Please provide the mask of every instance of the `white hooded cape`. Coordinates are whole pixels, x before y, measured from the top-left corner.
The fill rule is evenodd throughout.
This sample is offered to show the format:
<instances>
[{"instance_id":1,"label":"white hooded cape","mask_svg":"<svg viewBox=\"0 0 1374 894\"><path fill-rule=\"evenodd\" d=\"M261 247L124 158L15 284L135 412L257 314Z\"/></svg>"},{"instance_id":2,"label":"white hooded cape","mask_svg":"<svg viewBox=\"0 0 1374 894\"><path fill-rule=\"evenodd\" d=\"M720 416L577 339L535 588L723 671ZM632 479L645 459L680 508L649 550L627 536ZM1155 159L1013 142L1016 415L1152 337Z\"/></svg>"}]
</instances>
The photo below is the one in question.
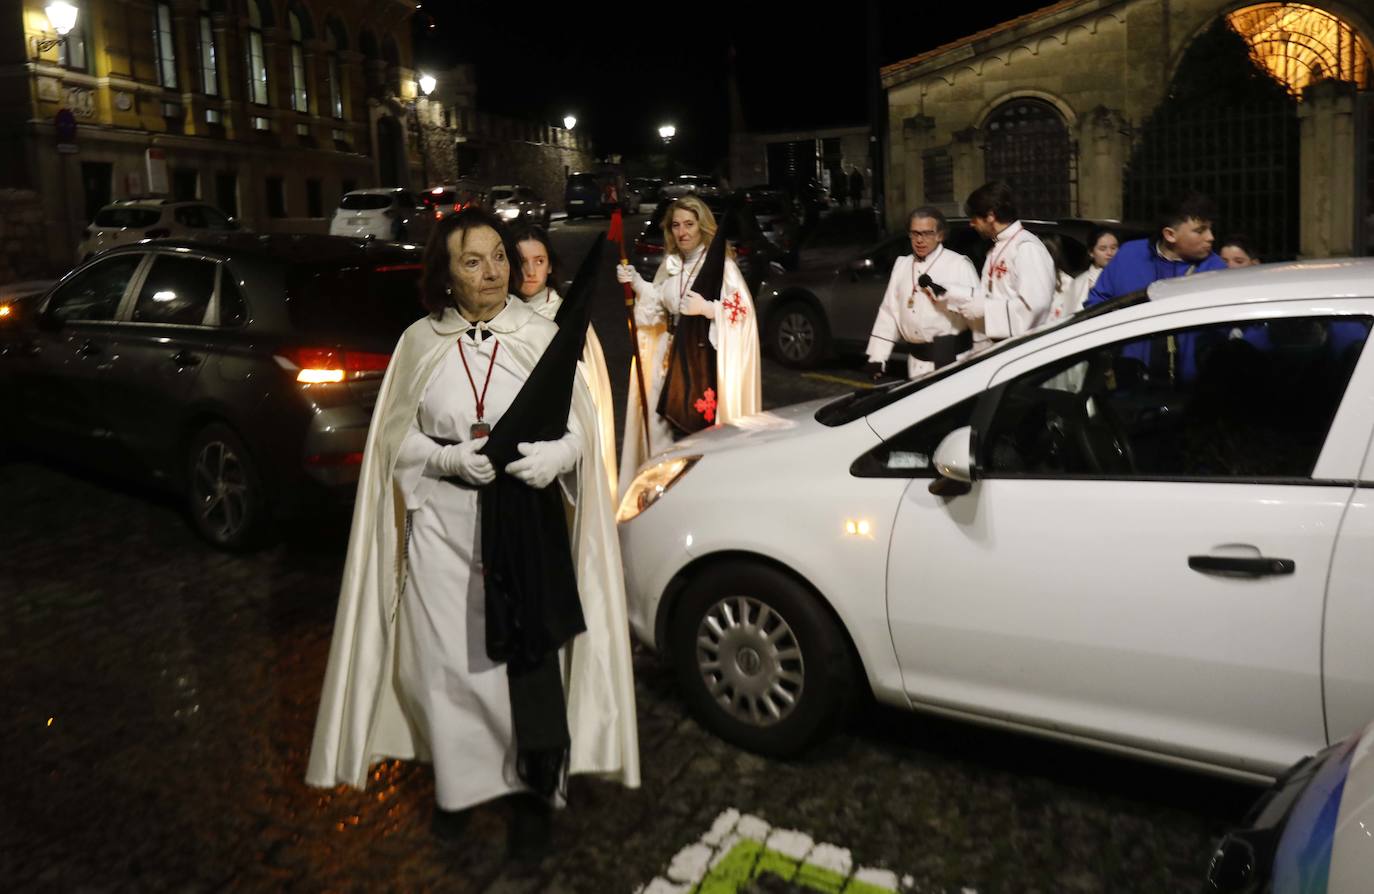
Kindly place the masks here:
<instances>
[{"instance_id":1,"label":"white hooded cape","mask_svg":"<svg viewBox=\"0 0 1374 894\"><path fill-rule=\"evenodd\" d=\"M438 319L428 316L409 327L398 342L379 393L364 454L335 625L306 777L307 784L326 788L342 784L364 789L371 764L389 758L429 760L424 743L402 708L395 679L396 617L404 571L406 514L392 479L396 456L438 362L469 324L451 307ZM600 449L586 435L579 458L570 533L587 630L568 646L567 707L571 738L569 772L601 774L636 788L640 780L634 693L622 566ZM507 360L518 364L528 376L557 330L516 299L502 316L510 332L497 329ZM597 433L596 412L586 386L575 387L571 409L582 432Z\"/></svg>"},{"instance_id":2,"label":"white hooded cape","mask_svg":"<svg viewBox=\"0 0 1374 894\"><path fill-rule=\"evenodd\" d=\"M717 399L715 425L729 424L762 411L759 335L752 296L736 263L727 257L720 300L714 303L712 342L716 349ZM639 468L650 457L672 447L672 429L657 415L657 405L665 374L669 337L666 322L646 325L642 321L638 323L637 355L632 358L620 468L620 495L625 493ZM645 362L647 399L650 418L650 446L645 449L636 366L641 359ZM670 255L656 271L652 287L659 290L673 277L683 275L683 262L677 255ZM658 301L656 295L636 299Z\"/></svg>"}]
</instances>

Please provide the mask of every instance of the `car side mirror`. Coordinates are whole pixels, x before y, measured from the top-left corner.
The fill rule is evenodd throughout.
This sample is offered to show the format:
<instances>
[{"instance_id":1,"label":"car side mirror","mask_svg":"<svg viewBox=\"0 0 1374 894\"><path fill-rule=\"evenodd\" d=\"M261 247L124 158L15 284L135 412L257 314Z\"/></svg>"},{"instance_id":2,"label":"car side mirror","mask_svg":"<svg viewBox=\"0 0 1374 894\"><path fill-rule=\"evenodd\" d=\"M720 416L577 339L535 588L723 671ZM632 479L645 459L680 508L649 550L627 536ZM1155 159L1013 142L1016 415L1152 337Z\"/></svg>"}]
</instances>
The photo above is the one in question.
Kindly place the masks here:
<instances>
[{"instance_id":1,"label":"car side mirror","mask_svg":"<svg viewBox=\"0 0 1374 894\"><path fill-rule=\"evenodd\" d=\"M63 328L64 322L62 318L58 316L50 310L45 310L36 317L35 323L38 329L45 332L55 332L59 331Z\"/></svg>"},{"instance_id":2,"label":"car side mirror","mask_svg":"<svg viewBox=\"0 0 1374 894\"><path fill-rule=\"evenodd\" d=\"M974 432L971 426L963 426L947 434L937 447L933 459L933 464L938 476L929 486L929 492L936 495L950 497L968 493L975 478L974 453Z\"/></svg>"}]
</instances>

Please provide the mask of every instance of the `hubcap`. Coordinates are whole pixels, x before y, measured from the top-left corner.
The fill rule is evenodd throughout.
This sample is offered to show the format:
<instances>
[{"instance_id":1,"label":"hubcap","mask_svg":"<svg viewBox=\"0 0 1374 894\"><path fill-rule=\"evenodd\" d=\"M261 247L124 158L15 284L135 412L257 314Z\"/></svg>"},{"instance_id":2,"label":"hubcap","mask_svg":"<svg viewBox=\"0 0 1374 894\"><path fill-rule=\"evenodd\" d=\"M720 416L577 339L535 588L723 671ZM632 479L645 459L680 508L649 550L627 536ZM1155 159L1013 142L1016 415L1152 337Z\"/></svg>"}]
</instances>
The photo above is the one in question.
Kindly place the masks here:
<instances>
[{"instance_id":1,"label":"hubcap","mask_svg":"<svg viewBox=\"0 0 1374 894\"><path fill-rule=\"evenodd\" d=\"M779 324L778 333L778 345L780 353L787 359L794 361L801 361L810 354L816 339L815 329L808 317L798 312L791 312L784 315Z\"/></svg>"},{"instance_id":2,"label":"hubcap","mask_svg":"<svg viewBox=\"0 0 1374 894\"><path fill-rule=\"evenodd\" d=\"M230 540L241 531L247 519L248 491L245 471L239 458L230 446L220 441L210 441L203 446L197 457L192 477L194 502L202 524L213 537L222 542Z\"/></svg>"},{"instance_id":3,"label":"hubcap","mask_svg":"<svg viewBox=\"0 0 1374 894\"><path fill-rule=\"evenodd\" d=\"M718 601L703 617L697 632L696 656L699 672L708 691L721 707L734 718L753 726L764 727L776 724L791 714L801 698L805 674L803 656L795 635L782 615L753 597L735 596Z\"/></svg>"}]
</instances>

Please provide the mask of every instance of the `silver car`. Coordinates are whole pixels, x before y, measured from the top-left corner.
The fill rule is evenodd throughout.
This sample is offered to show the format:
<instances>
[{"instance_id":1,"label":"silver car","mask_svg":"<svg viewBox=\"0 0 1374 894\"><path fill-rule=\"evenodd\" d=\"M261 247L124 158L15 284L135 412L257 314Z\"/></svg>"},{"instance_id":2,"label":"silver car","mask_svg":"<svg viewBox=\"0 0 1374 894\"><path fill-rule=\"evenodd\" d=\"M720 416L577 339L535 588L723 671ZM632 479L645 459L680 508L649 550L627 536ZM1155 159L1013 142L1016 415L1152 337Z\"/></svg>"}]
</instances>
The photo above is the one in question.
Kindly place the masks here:
<instances>
[{"instance_id":1,"label":"silver car","mask_svg":"<svg viewBox=\"0 0 1374 894\"><path fill-rule=\"evenodd\" d=\"M489 194L492 209L497 216L507 223L529 222L548 228L550 214L547 202L528 187L521 185L507 184L492 186Z\"/></svg>"}]
</instances>

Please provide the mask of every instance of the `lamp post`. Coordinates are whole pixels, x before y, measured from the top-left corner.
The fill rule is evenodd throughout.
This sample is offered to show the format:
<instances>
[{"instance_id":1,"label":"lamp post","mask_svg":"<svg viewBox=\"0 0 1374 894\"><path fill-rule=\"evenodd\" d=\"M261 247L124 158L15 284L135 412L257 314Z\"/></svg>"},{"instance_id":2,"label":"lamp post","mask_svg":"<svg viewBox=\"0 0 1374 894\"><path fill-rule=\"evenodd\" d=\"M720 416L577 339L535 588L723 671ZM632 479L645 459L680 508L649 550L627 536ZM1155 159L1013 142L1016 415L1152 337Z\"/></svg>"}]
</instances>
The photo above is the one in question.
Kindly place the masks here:
<instances>
[{"instance_id":1,"label":"lamp post","mask_svg":"<svg viewBox=\"0 0 1374 894\"><path fill-rule=\"evenodd\" d=\"M671 147L673 138L676 136L676 127L670 123L666 123L658 128L658 132L665 145L665 161L664 178L666 179L671 176Z\"/></svg>"},{"instance_id":2,"label":"lamp post","mask_svg":"<svg viewBox=\"0 0 1374 894\"><path fill-rule=\"evenodd\" d=\"M56 0L46 7L44 11L50 25L58 37L52 38L39 38L35 40L36 49L39 54L46 52L61 44L65 43L69 34L76 26L80 10L74 5L64 0Z\"/></svg>"},{"instance_id":3,"label":"lamp post","mask_svg":"<svg viewBox=\"0 0 1374 894\"><path fill-rule=\"evenodd\" d=\"M414 118L416 135L422 163L422 183L421 188L428 188L429 181L427 143L423 125L419 117L418 104L421 96L428 97L437 86L437 80L433 75L422 72L416 80L417 94L411 103L411 111Z\"/></svg>"}]
</instances>

